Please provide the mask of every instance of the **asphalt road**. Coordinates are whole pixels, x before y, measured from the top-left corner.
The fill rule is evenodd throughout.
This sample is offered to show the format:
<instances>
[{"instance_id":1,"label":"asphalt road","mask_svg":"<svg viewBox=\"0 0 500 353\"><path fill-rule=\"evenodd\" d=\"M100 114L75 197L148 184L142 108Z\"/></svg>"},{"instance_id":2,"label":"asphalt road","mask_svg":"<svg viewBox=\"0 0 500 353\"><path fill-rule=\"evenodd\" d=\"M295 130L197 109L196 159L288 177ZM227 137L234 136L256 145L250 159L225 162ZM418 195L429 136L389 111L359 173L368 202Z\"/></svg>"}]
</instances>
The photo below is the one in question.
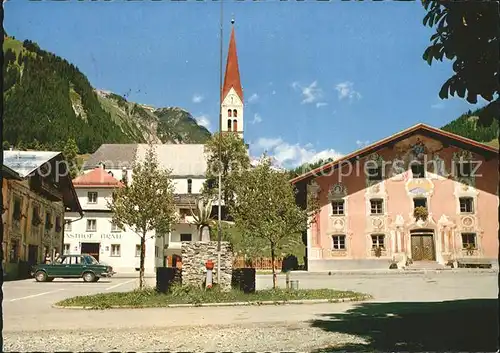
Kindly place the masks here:
<instances>
[{"instance_id":1,"label":"asphalt road","mask_svg":"<svg viewBox=\"0 0 500 353\"><path fill-rule=\"evenodd\" d=\"M81 280L56 280L52 282L38 283L31 279L4 283L4 331L26 330L30 328L37 331L42 325L44 329L55 328L65 329L72 326L79 327L87 326L92 327L109 324L113 327L121 324L130 325L129 319L116 320L115 311L104 311L92 313L92 320L86 311L55 309L52 304L69 297L99 293L129 291L138 287L138 279L124 278L101 279L98 283L85 283ZM299 288L333 288L341 290L351 290L372 294L375 302L408 301L419 302L463 299L498 298L498 274L490 272L465 272L461 273L441 272L442 273L379 275L336 275L304 273L295 273L291 275L291 280L299 280ZM165 322L164 317L155 315L161 309L152 309L150 314L142 316L144 320L132 320L136 325L173 324L204 324L210 315L198 315L200 308L183 308L182 319ZM246 312L252 309L220 308L203 308L203 312L226 313L217 317L224 317L216 321L221 323L242 322L237 312ZM271 311L290 313L291 309L275 308L267 308L255 311L256 316L248 316L244 321L259 322L266 319ZM272 275L257 275L257 289L272 287ZM316 309L321 310L321 306L314 306L315 310L296 307L292 311L310 317ZM121 310L119 315L134 317L137 311L127 311ZM285 277L281 275L277 278L279 286L285 287ZM146 278L147 284L153 287L155 278Z\"/></svg>"},{"instance_id":2,"label":"asphalt road","mask_svg":"<svg viewBox=\"0 0 500 353\"><path fill-rule=\"evenodd\" d=\"M311 351L311 347L324 347L331 345L344 349L393 351L398 347L407 351L441 351L446 350L489 351L497 336L496 325L498 286L498 274L490 272L473 273L464 271L460 273L447 272L419 274L337 275L302 273L292 273L291 280L299 280L299 288L332 288L358 291L374 295L374 300L361 303L338 303L307 305L130 309L96 310L55 309L51 304L69 297L106 292L128 291L138 287L138 278L114 278L86 284L81 280L58 280L48 283L38 283L33 280L4 282L4 351L128 351L132 350L179 351L259 351L268 350ZM273 279L270 275L258 275L257 289L270 287ZM398 331L393 338L387 336L381 337L377 332L393 332ZM442 336L437 340L427 342L438 330ZM278 276L279 286L285 286L285 276ZM364 317L371 318L368 327L364 321L353 322ZM400 347L400 337L405 336L407 346ZM463 332L468 324L479 330ZM153 286L155 278L147 278L147 283ZM355 311L367 312L360 316ZM451 342L468 339L455 344ZM434 314L440 310L446 313ZM492 328L485 331L484 326Z\"/></svg>"}]
</instances>

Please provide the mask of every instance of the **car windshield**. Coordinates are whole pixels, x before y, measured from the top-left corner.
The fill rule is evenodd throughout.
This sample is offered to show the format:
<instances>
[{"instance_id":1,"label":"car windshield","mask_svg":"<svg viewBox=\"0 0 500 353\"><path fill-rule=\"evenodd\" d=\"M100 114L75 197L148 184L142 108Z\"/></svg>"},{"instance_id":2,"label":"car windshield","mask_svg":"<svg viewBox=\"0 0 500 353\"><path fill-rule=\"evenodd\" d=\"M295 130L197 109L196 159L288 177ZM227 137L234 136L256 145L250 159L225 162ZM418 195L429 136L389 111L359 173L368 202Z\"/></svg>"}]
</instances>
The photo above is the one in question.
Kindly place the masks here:
<instances>
[{"instance_id":1,"label":"car windshield","mask_svg":"<svg viewBox=\"0 0 500 353\"><path fill-rule=\"evenodd\" d=\"M87 258L87 262L90 264L97 264L99 263L93 256L89 255L85 258Z\"/></svg>"}]
</instances>

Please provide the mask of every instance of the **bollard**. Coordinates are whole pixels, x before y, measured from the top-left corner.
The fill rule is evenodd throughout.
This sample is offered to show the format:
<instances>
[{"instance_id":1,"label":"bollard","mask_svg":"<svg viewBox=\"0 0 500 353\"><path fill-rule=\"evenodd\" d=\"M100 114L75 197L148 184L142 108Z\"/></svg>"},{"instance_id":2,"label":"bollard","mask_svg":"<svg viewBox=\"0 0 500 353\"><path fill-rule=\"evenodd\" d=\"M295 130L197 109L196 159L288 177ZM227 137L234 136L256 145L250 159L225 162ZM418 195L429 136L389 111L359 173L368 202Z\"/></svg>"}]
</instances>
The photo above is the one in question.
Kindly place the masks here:
<instances>
[{"instance_id":1,"label":"bollard","mask_svg":"<svg viewBox=\"0 0 500 353\"><path fill-rule=\"evenodd\" d=\"M286 273L286 288L287 290L290 289L290 273L288 270Z\"/></svg>"},{"instance_id":2,"label":"bollard","mask_svg":"<svg viewBox=\"0 0 500 353\"><path fill-rule=\"evenodd\" d=\"M211 260L207 260L207 261L205 264L207 270L206 277L206 289L211 289L213 284L213 272L214 264Z\"/></svg>"}]
</instances>

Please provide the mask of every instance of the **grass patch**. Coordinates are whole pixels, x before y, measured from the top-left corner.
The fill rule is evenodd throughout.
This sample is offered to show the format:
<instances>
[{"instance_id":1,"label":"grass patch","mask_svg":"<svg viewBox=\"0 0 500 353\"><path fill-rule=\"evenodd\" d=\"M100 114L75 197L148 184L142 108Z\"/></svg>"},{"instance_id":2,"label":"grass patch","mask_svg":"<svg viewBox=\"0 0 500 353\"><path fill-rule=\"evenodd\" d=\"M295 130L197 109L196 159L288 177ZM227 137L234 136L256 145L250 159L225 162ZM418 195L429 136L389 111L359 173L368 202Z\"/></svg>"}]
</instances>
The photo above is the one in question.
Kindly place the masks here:
<instances>
[{"instance_id":1,"label":"grass patch","mask_svg":"<svg viewBox=\"0 0 500 353\"><path fill-rule=\"evenodd\" d=\"M206 303L220 303L243 302L258 304L259 302L274 301L280 302L294 300L310 300L314 299L333 300L352 298L359 300L368 299L367 295L350 291L342 291L327 289L283 290L285 289L265 290L258 291L252 294L246 294L238 290L233 290L225 292L214 289L207 291L198 288L175 286L169 293L165 294L158 293L154 288L149 288L142 290L136 290L129 292L122 292L104 293L87 296L79 296L66 299L57 303L60 306L72 306L89 308L94 309L102 309L121 306L128 307L144 308L149 307L164 307L174 304L191 304L198 305Z\"/></svg>"}]
</instances>

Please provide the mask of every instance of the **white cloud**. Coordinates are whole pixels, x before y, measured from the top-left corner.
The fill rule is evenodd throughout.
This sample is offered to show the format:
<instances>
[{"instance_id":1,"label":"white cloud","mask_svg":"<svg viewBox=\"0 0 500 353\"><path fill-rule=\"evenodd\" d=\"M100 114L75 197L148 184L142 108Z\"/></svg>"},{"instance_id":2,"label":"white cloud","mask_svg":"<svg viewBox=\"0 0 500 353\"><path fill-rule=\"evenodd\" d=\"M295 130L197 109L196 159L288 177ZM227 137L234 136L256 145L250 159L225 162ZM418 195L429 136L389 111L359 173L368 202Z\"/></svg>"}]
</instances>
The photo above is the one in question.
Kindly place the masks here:
<instances>
[{"instance_id":1,"label":"white cloud","mask_svg":"<svg viewBox=\"0 0 500 353\"><path fill-rule=\"evenodd\" d=\"M274 158L280 166L290 168L299 166L305 163L311 163L323 159L332 158L337 159L343 156L340 152L330 149L320 151L316 151L311 143L302 146L299 144L290 144L280 138L260 138L254 143L252 143L250 147L253 153L259 155L265 152Z\"/></svg>"},{"instance_id":2,"label":"white cloud","mask_svg":"<svg viewBox=\"0 0 500 353\"><path fill-rule=\"evenodd\" d=\"M276 94L276 90L273 90L271 94L274 95Z\"/></svg>"},{"instance_id":3,"label":"white cloud","mask_svg":"<svg viewBox=\"0 0 500 353\"><path fill-rule=\"evenodd\" d=\"M256 113L254 115L253 121L252 119L251 124L254 124L262 122L262 118L261 118L260 114Z\"/></svg>"},{"instance_id":4,"label":"white cloud","mask_svg":"<svg viewBox=\"0 0 500 353\"><path fill-rule=\"evenodd\" d=\"M348 99L349 101L358 100L362 98L362 95L358 92L354 90L353 85L355 85L351 82L347 81L337 84L335 87L338 93L338 98L339 100Z\"/></svg>"},{"instance_id":5,"label":"white cloud","mask_svg":"<svg viewBox=\"0 0 500 353\"><path fill-rule=\"evenodd\" d=\"M368 140L364 141L358 140L357 139L356 144L359 148L362 148L368 145L369 145L370 141Z\"/></svg>"},{"instance_id":6,"label":"white cloud","mask_svg":"<svg viewBox=\"0 0 500 353\"><path fill-rule=\"evenodd\" d=\"M194 94L192 98L192 102L195 103L201 103L204 99L204 97L203 96L198 94Z\"/></svg>"},{"instance_id":7,"label":"white cloud","mask_svg":"<svg viewBox=\"0 0 500 353\"><path fill-rule=\"evenodd\" d=\"M258 94L255 93L251 95L248 99L248 103L253 103L257 101L258 101L259 97Z\"/></svg>"},{"instance_id":8,"label":"white cloud","mask_svg":"<svg viewBox=\"0 0 500 353\"><path fill-rule=\"evenodd\" d=\"M195 117L195 119L199 125L204 127L210 130L211 124L210 119L208 115L201 115L197 117Z\"/></svg>"},{"instance_id":9,"label":"white cloud","mask_svg":"<svg viewBox=\"0 0 500 353\"><path fill-rule=\"evenodd\" d=\"M442 103L438 103L431 105L431 108L434 109L442 109L444 108L444 104Z\"/></svg>"},{"instance_id":10,"label":"white cloud","mask_svg":"<svg viewBox=\"0 0 500 353\"><path fill-rule=\"evenodd\" d=\"M317 102L316 105L317 108L324 107L322 106L326 106L329 104L325 102Z\"/></svg>"},{"instance_id":11,"label":"white cloud","mask_svg":"<svg viewBox=\"0 0 500 353\"><path fill-rule=\"evenodd\" d=\"M306 104L315 102L320 99L323 95L323 93L322 89L318 87L317 82L318 81L313 81L310 85L306 86L302 86L301 84L297 82L293 82L292 85L293 89L301 91L303 97L302 104Z\"/></svg>"}]
</instances>

